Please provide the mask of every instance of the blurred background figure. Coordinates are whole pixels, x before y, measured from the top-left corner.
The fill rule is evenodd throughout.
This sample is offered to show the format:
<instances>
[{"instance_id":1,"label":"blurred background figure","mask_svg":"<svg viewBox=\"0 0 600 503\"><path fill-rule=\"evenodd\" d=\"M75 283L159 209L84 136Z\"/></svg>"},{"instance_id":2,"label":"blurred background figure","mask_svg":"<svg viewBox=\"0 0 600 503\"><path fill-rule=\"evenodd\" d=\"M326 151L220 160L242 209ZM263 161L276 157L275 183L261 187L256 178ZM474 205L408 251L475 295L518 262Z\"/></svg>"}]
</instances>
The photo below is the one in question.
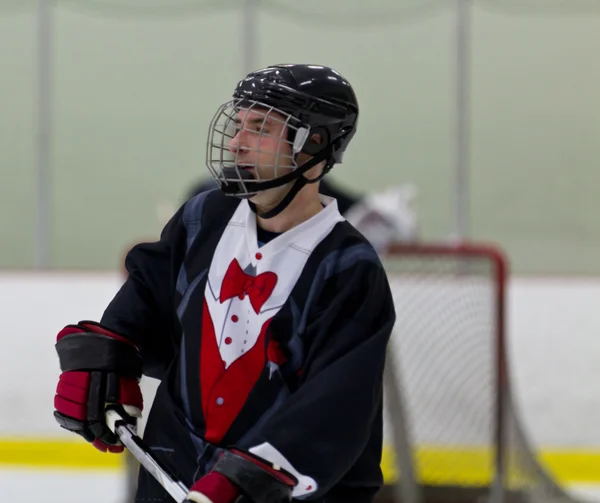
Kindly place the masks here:
<instances>
[{"instance_id":1,"label":"blurred background figure","mask_svg":"<svg viewBox=\"0 0 600 503\"><path fill-rule=\"evenodd\" d=\"M123 256L134 243L159 237L162 227L185 200L213 187L204 163L209 122L217 106L231 96L230 84L250 71L272 64L309 61L338 68L353 84L361 106L361 119L346 162L323 179L321 192L336 198L343 214L374 244L389 270L401 324L396 333L404 358L394 352L388 367L399 372L393 392L402 402L387 415L386 451L382 464L386 484L408 487L398 474L398 463L439 499L488 500L503 453L510 455L505 483L516 489L533 488L526 501L600 500L599 368L600 296L600 99L600 0L195 0L0 0L0 293L4 299L0 313L0 502L29 503L41 499L32 489L43 488L43 499L54 502L124 503L135 480L123 456L102 456L57 428L51 412L58 369L53 336L75 314L96 320L123 280ZM154 382L144 380L145 397L150 408ZM474 490L458 497L449 490L458 487ZM404 434L412 447L397 442Z\"/></svg>"}]
</instances>

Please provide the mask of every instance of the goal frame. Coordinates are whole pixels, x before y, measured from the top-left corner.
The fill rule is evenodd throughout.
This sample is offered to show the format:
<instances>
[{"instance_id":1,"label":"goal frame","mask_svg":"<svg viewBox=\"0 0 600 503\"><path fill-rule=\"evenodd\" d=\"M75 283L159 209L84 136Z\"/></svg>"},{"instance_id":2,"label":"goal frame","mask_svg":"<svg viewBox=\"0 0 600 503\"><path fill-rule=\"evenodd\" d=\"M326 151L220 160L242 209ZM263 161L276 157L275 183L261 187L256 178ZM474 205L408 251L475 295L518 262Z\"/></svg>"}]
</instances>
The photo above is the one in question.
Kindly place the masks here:
<instances>
[{"instance_id":1,"label":"goal frame","mask_svg":"<svg viewBox=\"0 0 600 503\"><path fill-rule=\"evenodd\" d=\"M507 439L505 428L509 404L509 385L506 346L506 299L509 268L507 256L503 250L495 244L463 241L455 243L424 242L416 243L392 243L379 253L383 262L400 257L433 257L461 259L474 259L487 261L490 265L490 280L493 286L493 324L495 328L493 361L495 365L494 374L494 393L493 428L494 478L487 494L489 503L503 503L505 499L505 464ZM404 503L420 503L424 498L416 476L411 453L400 453L399 449L407 450L411 445L406 426L401 430L393 426L394 446L397 462L406 475L403 481L393 488L391 496L394 501L400 500ZM393 379L393 390L386 390L387 395L394 398L387 401L398 414L403 422L408 416L402 408L402 393L397 384L397 380ZM388 374L386 378L386 388L391 379Z\"/></svg>"}]
</instances>

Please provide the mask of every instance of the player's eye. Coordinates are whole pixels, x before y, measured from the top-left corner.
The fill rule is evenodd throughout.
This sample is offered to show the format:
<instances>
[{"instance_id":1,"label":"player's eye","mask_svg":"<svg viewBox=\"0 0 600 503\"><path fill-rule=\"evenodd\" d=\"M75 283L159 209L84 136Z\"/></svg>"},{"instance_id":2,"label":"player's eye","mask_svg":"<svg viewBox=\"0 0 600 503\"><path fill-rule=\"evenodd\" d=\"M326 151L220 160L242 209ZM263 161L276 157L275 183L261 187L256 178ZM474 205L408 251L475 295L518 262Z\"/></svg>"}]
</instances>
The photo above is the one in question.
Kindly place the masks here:
<instances>
[{"instance_id":1,"label":"player's eye","mask_svg":"<svg viewBox=\"0 0 600 503\"><path fill-rule=\"evenodd\" d=\"M235 136L240 132L241 128L241 127L240 123L229 121L226 127L228 132L230 135Z\"/></svg>"},{"instance_id":2,"label":"player's eye","mask_svg":"<svg viewBox=\"0 0 600 503\"><path fill-rule=\"evenodd\" d=\"M265 122L263 129L263 132L270 134L273 130L273 124L270 122Z\"/></svg>"}]
</instances>

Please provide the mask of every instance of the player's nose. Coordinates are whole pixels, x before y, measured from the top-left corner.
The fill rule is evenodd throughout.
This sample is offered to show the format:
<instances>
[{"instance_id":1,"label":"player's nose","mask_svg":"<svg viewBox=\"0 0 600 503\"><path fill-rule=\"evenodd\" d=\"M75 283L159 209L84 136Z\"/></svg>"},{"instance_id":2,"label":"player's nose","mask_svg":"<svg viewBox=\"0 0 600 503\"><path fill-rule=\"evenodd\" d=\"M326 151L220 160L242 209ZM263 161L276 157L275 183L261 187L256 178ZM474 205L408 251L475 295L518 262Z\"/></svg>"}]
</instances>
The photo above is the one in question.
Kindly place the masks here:
<instances>
[{"instance_id":1,"label":"player's nose","mask_svg":"<svg viewBox=\"0 0 600 503\"><path fill-rule=\"evenodd\" d=\"M228 144L228 149L231 153L236 154L243 150L243 146L241 144L241 131L240 131L232 138L231 138Z\"/></svg>"}]
</instances>

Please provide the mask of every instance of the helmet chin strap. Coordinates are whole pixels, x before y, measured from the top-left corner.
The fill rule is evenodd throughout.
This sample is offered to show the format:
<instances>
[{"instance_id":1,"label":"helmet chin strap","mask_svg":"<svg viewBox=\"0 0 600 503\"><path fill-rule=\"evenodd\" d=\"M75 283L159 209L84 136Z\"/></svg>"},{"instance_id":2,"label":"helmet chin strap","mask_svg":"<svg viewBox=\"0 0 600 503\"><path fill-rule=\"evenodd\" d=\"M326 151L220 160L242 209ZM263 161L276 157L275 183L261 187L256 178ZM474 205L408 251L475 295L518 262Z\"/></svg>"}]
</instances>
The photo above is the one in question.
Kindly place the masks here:
<instances>
[{"instance_id":1,"label":"helmet chin strap","mask_svg":"<svg viewBox=\"0 0 600 503\"><path fill-rule=\"evenodd\" d=\"M291 188L279 203L273 208L265 212L259 212L255 203L248 201L248 203L252 211L258 216L264 219L269 219L275 217L288 207L293 199L301 189L305 186L308 181L302 174L294 183Z\"/></svg>"},{"instance_id":2,"label":"helmet chin strap","mask_svg":"<svg viewBox=\"0 0 600 503\"><path fill-rule=\"evenodd\" d=\"M331 168L330 161L328 161L320 175L313 179L307 179L304 175L305 172L323 160L321 157L326 157L330 152L323 152L313 158L300 168L302 170L300 175L296 180L290 189L278 204L272 209L265 212L259 212L257 206L249 200L248 203L252 211L258 216L264 219L269 219L278 215L287 208L299 191L306 185L311 183L315 183L323 178Z\"/></svg>"}]
</instances>

